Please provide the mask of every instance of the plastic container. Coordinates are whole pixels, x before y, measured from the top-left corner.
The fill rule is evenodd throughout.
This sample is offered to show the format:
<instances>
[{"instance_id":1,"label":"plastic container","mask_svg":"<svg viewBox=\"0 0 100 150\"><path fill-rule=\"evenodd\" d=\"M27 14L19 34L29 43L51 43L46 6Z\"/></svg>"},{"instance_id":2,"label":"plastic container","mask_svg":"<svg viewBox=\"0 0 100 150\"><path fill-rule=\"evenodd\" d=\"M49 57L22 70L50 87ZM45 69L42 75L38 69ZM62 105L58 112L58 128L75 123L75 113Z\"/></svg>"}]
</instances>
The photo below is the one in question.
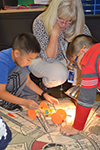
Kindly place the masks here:
<instances>
[{"instance_id":1,"label":"plastic container","mask_svg":"<svg viewBox=\"0 0 100 150\"><path fill-rule=\"evenodd\" d=\"M33 5L34 1L35 0L18 0L18 5L21 5L28 6L32 3Z\"/></svg>"},{"instance_id":2,"label":"plastic container","mask_svg":"<svg viewBox=\"0 0 100 150\"><path fill-rule=\"evenodd\" d=\"M100 14L100 0L81 0L82 2L83 7L85 15L89 14L93 15Z\"/></svg>"}]
</instances>

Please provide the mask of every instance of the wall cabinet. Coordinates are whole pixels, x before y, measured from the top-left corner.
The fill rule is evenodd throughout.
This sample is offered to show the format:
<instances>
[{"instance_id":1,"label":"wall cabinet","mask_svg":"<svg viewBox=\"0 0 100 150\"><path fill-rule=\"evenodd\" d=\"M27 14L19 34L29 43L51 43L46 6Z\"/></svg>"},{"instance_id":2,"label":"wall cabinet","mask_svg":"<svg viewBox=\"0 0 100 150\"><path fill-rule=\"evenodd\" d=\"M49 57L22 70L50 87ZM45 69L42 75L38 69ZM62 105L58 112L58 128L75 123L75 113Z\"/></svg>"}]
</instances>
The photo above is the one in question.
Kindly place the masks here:
<instances>
[{"instance_id":1,"label":"wall cabinet","mask_svg":"<svg viewBox=\"0 0 100 150\"><path fill-rule=\"evenodd\" d=\"M84 12L86 15L89 14L93 15L100 14L100 0L81 0L83 5Z\"/></svg>"},{"instance_id":2,"label":"wall cabinet","mask_svg":"<svg viewBox=\"0 0 100 150\"><path fill-rule=\"evenodd\" d=\"M39 10L30 11L28 10L23 10L25 11L21 10L19 12L19 10L11 12L12 11L9 11L5 10L7 11L2 10L0 13L0 50L10 47L13 39L17 34L25 32L32 32L32 25L33 21L39 14L43 12L43 10L41 9ZM91 32L95 39L96 38L100 43L100 15L87 15L85 16L86 20L86 23L91 31Z\"/></svg>"}]
</instances>

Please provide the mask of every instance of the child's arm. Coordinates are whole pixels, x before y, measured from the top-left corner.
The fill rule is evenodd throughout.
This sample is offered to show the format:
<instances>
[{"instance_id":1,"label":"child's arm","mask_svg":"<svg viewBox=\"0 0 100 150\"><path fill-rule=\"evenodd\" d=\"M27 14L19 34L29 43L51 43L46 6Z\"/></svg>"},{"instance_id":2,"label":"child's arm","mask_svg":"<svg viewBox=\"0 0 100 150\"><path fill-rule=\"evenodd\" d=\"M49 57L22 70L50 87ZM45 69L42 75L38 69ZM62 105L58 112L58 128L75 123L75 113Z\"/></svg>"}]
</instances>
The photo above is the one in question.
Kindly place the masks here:
<instances>
[{"instance_id":1,"label":"child's arm","mask_svg":"<svg viewBox=\"0 0 100 150\"><path fill-rule=\"evenodd\" d=\"M74 122L73 127L78 130L83 130L85 124L91 109L91 108L81 106L77 104L76 109L76 113Z\"/></svg>"},{"instance_id":2,"label":"child's arm","mask_svg":"<svg viewBox=\"0 0 100 150\"><path fill-rule=\"evenodd\" d=\"M37 103L30 99L24 99L16 96L6 91L6 84L0 84L0 99L4 99L2 100L15 104L23 105L28 108L31 109L38 109L39 107Z\"/></svg>"},{"instance_id":3,"label":"child's arm","mask_svg":"<svg viewBox=\"0 0 100 150\"><path fill-rule=\"evenodd\" d=\"M43 92L43 90L39 87L31 80L29 76L28 77L26 84L30 89L36 93L41 96L41 95ZM58 104L59 102L57 99L51 96L47 93L46 93L43 95L45 99L51 103L53 103Z\"/></svg>"},{"instance_id":4,"label":"child's arm","mask_svg":"<svg viewBox=\"0 0 100 150\"><path fill-rule=\"evenodd\" d=\"M61 133L67 135L72 135L80 133L78 132L82 130L83 130L85 124L88 116L90 112L91 108L84 107L77 104L76 107L76 113L73 125L66 125L61 127L60 130Z\"/></svg>"}]
</instances>

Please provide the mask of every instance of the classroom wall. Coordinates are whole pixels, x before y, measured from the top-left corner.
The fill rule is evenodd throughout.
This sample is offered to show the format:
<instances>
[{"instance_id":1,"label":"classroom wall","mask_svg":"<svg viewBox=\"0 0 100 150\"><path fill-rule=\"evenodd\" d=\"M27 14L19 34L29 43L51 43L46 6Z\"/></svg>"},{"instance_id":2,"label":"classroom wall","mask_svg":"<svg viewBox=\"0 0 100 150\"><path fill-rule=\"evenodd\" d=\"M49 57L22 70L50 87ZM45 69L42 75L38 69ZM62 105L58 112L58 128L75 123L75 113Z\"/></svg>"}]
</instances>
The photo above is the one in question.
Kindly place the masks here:
<instances>
[{"instance_id":1,"label":"classroom wall","mask_svg":"<svg viewBox=\"0 0 100 150\"><path fill-rule=\"evenodd\" d=\"M44 11L35 11L33 12L27 12L11 13L0 13L0 50L10 47L13 39L17 34L24 32L32 32L32 23L35 18L41 13ZM100 15L92 15L88 16L85 16L86 19L86 23L89 28L91 32L93 37L96 38L100 43Z\"/></svg>"}]
</instances>

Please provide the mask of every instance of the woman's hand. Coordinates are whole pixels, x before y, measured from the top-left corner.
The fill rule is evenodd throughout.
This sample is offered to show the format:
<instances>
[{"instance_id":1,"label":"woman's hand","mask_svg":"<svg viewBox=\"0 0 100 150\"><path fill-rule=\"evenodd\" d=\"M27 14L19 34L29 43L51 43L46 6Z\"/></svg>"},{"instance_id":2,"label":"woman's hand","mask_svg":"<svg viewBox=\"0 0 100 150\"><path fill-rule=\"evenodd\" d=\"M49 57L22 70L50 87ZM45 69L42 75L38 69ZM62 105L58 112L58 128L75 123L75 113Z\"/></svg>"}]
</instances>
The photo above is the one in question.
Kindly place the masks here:
<instances>
[{"instance_id":1,"label":"woman's hand","mask_svg":"<svg viewBox=\"0 0 100 150\"><path fill-rule=\"evenodd\" d=\"M45 99L52 104L59 104L59 101L55 98L46 93L45 92L44 97Z\"/></svg>"},{"instance_id":2,"label":"woman's hand","mask_svg":"<svg viewBox=\"0 0 100 150\"><path fill-rule=\"evenodd\" d=\"M28 108L29 109L36 110L34 109L39 109L39 105L33 100L29 99L25 99L24 106Z\"/></svg>"},{"instance_id":3,"label":"woman's hand","mask_svg":"<svg viewBox=\"0 0 100 150\"><path fill-rule=\"evenodd\" d=\"M52 34L53 34L59 37L59 35L61 31L60 27L56 22L54 26L53 25L53 29L51 33Z\"/></svg>"},{"instance_id":4,"label":"woman's hand","mask_svg":"<svg viewBox=\"0 0 100 150\"><path fill-rule=\"evenodd\" d=\"M74 135L79 133L79 130L78 130L74 128L70 125L65 125L60 128L60 132L61 134L69 136L70 135Z\"/></svg>"}]
</instances>

